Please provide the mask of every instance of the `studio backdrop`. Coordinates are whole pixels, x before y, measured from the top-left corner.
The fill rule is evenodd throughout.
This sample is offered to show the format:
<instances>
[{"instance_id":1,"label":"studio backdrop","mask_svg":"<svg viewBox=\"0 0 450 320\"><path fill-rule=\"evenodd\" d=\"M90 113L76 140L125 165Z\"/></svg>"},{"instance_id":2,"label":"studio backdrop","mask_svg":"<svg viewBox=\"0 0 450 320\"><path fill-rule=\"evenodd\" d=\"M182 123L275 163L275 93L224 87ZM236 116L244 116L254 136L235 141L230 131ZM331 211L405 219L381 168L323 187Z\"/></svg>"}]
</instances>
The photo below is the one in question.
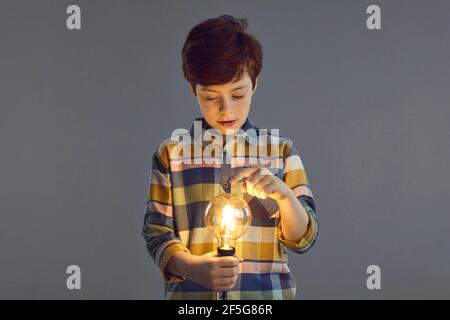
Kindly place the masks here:
<instances>
[{"instance_id":1,"label":"studio backdrop","mask_svg":"<svg viewBox=\"0 0 450 320\"><path fill-rule=\"evenodd\" d=\"M297 299L410 299L449 298L450 294L450 199L449 195L450 131L450 26L448 1L347 1L197 1L31 1L1 0L0 11L0 299L164 299L162 276L150 257L141 234L153 154L158 145L177 128L190 128L193 119L202 115L181 70L181 48L191 27L203 20L225 14L248 18L249 32L257 37L264 49L263 68L252 103L250 119L261 128L275 128L297 143L315 198L320 230L315 246L304 255L289 254L289 263L297 284ZM81 272L81 288L70 288L68 281L73 272ZM71 21L72 5L76 5L80 19Z\"/></svg>"}]
</instances>

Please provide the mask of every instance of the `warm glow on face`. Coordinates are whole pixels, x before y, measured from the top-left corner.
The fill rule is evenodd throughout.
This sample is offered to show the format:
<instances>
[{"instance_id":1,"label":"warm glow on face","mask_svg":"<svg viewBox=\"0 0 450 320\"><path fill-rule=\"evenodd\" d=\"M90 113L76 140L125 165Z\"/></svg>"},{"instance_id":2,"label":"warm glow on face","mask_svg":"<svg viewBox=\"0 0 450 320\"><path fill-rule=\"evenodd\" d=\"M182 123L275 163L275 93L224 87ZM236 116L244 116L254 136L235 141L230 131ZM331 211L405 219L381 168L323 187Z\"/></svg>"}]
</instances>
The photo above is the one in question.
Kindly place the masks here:
<instances>
[{"instance_id":1,"label":"warm glow on face","mask_svg":"<svg viewBox=\"0 0 450 320\"><path fill-rule=\"evenodd\" d=\"M244 124L248 116L250 109L252 97L256 86L254 87L251 79L246 71L239 81L221 85L212 85L207 87L197 84L194 93L198 101L203 117L210 126L218 130L224 135L236 133ZM229 126L224 126L220 121L230 121L235 120L233 124Z\"/></svg>"}]
</instances>

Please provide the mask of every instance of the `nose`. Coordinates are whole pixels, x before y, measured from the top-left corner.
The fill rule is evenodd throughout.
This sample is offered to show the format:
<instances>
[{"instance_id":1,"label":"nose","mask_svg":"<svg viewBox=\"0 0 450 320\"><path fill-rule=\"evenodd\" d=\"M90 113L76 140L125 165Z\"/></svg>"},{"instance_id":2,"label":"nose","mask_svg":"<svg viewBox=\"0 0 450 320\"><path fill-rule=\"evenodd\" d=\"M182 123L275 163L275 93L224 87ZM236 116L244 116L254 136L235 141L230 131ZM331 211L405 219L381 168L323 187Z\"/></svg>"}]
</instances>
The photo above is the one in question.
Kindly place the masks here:
<instances>
[{"instance_id":1,"label":"nose","mask_svg":"<svg viewBox=\"0 0 450 320\"><path fill-rule=\"evenodd\" d=\"M233 108L232 101L225 98L221 99L220 107L220 111L224 112L228 112L232 111Z\"/></svg>"}]
</instances>

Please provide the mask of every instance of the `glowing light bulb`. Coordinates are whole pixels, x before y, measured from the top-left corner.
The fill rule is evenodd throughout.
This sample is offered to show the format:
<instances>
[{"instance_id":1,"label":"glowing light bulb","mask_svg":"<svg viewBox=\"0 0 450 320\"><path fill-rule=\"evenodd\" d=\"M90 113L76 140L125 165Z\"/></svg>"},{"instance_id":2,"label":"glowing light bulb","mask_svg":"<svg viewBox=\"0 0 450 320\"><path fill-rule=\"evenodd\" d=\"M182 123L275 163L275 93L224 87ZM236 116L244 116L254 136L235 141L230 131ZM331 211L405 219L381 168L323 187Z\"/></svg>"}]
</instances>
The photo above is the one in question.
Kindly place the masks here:
<instances>
[{"instance_id":1,"label":"glowing light bulb","mask_svg":"<svg viewBox=\"0 0 450 320\"><path fill-rule=\"evenodd\" d=\"M225 193L219 195L212 200L205 212L205 224L211 234L217 238L219 243L218 252L221 255L233 255L235 252L234 244L235 240L244 234L251 222L251 212L247 203L241 198L234 194L229 193Z\"/></svg>"}]
</instances>

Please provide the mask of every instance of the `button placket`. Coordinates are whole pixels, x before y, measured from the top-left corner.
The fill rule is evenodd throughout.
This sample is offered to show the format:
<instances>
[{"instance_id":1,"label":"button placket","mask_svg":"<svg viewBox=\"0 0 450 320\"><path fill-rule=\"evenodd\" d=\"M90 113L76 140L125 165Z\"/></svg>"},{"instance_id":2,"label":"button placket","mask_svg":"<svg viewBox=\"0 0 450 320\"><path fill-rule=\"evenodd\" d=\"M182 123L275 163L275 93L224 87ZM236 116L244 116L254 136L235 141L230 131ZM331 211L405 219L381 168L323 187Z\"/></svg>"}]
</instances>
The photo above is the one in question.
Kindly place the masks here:
<instances>
[{"instance_id":1,"label":"button placket","mask_svg":"<svg viewBox=\"0 0 450 320\"><path fill-rule=\"evenodd\" d=\"M231 161L229 153L225 148L222 148L222 159L223 161L221 173L221 186L224 191L224 192L229 193L231 192L231 185L229 181L229 180L231 176Z\"/></svg>"}]
</instances>

